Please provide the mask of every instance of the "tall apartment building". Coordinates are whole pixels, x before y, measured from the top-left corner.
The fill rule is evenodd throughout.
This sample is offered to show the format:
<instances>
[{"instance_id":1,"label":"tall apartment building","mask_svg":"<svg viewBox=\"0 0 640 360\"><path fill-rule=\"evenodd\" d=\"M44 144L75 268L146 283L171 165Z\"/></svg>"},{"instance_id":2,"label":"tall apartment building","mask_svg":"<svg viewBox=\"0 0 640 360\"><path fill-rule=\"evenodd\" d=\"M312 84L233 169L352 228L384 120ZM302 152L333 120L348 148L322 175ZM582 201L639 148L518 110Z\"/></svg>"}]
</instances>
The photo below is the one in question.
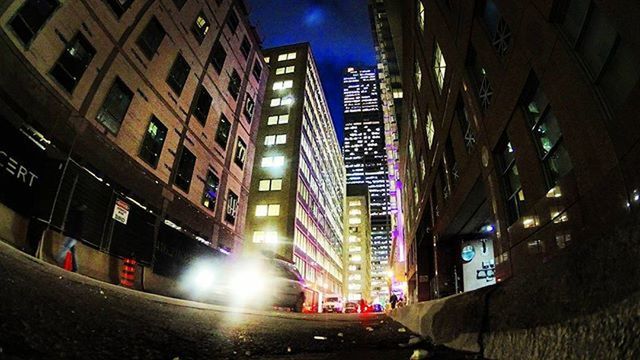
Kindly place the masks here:
<instances>
[{"instance_id":1,"label":"tall apartment building","mask_svg":"<svg viewBox=\"0 0 640 360\"><path fill-rule=\"evenodd\" d=\"M358 301L362 299L368 302L372 302L371 293L371 248L370 197L366 185L347 185L346 207L344 216L345 238L343 254L344 260L344 288L343 292L345 301Z\"/></svg>"},{"instance_id":2,"label":"tall apartment building","mask_svg":"<svg viewBox=\"0 0 640 360\"><path fill-rule=\"evenodd\" d=\"M258 137L247 224L248 249L252 251L267 251L295 264L314 293L307 295L307 306L318 306L325 294L341 293L343 277L342 249L343 239L343 214L345 194L345 176L344 163L313 55L308 42L268 49L263 52L269 65L265 104Z\"/></svg>"},{"instance_id":3,"label":"tall apartment building","mask_svg":"<svg viewBox=\"0 0 640 360\"><path fill-rule=\"evenodd\" d=\"M406 0L401 3L404 24L403 45L404 120L401 124L400 152L409 257L410 290L421 299L434 298L472 289L573 259L579 267L557 269L562 273L585 271L589 264L580 259L603 245L601 239L638 207L640 135L637 119L640 48L635 20L640 14L640 5L632 1L553 0L548 2L492 0L462 2L426 0ZM624 248L623 237L615 237L605 251ZM614 261L631 264L623 256Z\"/></svg>"},{"instance_id":4,"label":"tall apartment building","mask_svg":"<svg viewBox=\"0 0 640 360\"><path fill-rule=\"evenodd\" d=\"M24 247L34 247L23 238L45 228L56 233L63 229L68 212L81 205L87 206L82 244L121 257L133 257L143 264L154 264L154 270L170 273L204 246L215 247L226 253L236 251L242 244L256 136L266 74L258 36L249 21L244 1L97 1L19 0L0 4L0 110L2 170L0 176L3 187L0 210L3 220L2 237Z\"/></svg>"},{"instance_id":5,"label":"tall apartment building","mask_svg":"<svg viewBox=\"0 0 640 360\"><path fill-rule=\"evenodd\" d=\"M344 128L345 141L343 150L347 175L347 184L366 184L370 193L370 197L372 248L371 254L372 266L372 296L374 300L386 300L389 296L389 286L387 276L389 269L389 258L391 247L391 221L389 213L390 205L387 159L385 144L385 126L380 100L376 67L368 67L356 68L351 67L344 70L343 78Z\"/></svg>"},{"instance_id":6,"label":"tall apartment building","mask_svg":"<svg viewBox=\"0 0 640 360\"><path fill-rule=\"evenodd\" d=\"M406 244L404 236L404 215L402 210L401 181L398 148L399 139L398 122L402 117L402 108L403 94L399 58L397 54L401 52L402 25L398 15L401 9L389 4L390 0L369 0L369 13L376 53L381 104L384 120L385 146L386 150L389 182L391 229L392 244L389 259L392 277L391 282L392 291L398 292L401 296L408 291L406 273Z\"/></svg>"}]
</instances>

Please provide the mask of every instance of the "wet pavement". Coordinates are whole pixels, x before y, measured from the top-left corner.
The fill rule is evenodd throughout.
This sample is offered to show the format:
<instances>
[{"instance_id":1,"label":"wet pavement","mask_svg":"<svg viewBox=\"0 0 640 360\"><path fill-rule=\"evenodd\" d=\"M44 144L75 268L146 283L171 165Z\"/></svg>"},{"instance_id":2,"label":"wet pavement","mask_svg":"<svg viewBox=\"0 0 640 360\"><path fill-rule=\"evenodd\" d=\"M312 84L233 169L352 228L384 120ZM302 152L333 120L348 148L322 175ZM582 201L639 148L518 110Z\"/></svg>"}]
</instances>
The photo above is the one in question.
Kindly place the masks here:
<instances>
[{"instance_id":1,"label":"wet pavement","mask_svg":"<svg viewBox=\"0 0 640 360\"><path fill-rule=\"evenodd\" d=\"M167 359L171 360L202 359L409 359L419 347L422 358L447 359L475 358L470 355L451 352L446 349L435 349L383 314L298 314L281 311L259 311L243 310L167 298L135 291L96 281L35 260L0 242L0 359Z\"/></svg>"}]
</instances>

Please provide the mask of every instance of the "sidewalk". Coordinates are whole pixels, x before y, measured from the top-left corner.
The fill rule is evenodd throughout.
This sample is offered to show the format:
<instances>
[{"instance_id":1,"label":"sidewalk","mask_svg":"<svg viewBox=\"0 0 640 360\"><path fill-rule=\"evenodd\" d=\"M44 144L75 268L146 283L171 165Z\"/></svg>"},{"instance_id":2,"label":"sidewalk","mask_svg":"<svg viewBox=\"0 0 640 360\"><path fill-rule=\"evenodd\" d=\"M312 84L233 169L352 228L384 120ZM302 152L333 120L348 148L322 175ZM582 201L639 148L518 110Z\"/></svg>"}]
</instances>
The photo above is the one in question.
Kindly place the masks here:
<instances>
[{"instance_id":1,"label":"sidewalk","mask_svg":"<svg viewBox=\"0 0 640 360\"><path fill-rule=\"evenodd\" d=\"M489 359L640 359L640 261L640 215L636 214L604 236L593 239L576 239L570 255L556 257L543 266L493 286L437 300L414 304L392 311L391 317L413 331L431 339L435 342L455 349L481 353Z\"/></svg>"}]
</instances>

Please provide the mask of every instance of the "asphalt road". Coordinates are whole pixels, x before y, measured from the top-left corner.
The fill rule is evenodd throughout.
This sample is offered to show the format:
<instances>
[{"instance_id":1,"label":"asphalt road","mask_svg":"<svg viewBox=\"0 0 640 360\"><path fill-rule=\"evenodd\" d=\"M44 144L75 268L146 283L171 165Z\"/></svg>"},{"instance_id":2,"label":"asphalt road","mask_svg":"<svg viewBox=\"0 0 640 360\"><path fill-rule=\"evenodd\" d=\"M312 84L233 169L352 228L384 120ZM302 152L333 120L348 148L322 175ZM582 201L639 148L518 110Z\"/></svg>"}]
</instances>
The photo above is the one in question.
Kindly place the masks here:
<instances>
[{"instance_id":1,"label":"asphalt road","mask_svg":"<svg viewBox=\"0 0 640 360\"><path fill-rule=\"evenodd\" d=\"M409 359L415 351L416 346L404 347L413 335L399 324L382 314L298 314L274 311L248 311L167 298L134 291L96 281L38 261L0 242L0 359L166 359L170 360L199 359ZM429 358L442 359L465 359L469 356L432 348L423 342L418 347L429 351Z\"/></svg>"}]
</instances>

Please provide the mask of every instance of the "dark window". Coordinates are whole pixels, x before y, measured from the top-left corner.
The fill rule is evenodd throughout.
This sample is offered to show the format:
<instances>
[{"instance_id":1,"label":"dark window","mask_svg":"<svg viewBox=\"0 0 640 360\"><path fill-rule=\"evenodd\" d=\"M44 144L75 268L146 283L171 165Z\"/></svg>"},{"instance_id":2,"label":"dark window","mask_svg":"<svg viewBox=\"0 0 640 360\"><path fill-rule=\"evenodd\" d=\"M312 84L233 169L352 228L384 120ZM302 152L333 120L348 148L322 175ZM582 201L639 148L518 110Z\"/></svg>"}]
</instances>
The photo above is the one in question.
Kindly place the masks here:
<instances>
[{"instance_id":1,"label":"dark window","mask_svg":"<svg viewBox=\"0 0 640 360\"><path fill-rule=\"evenodd\" d=\"M571 0L568 4L564 20L562 25L565 33L569 39L569 40L573 45L577 42L588 14L591 2L591 0Z\"/></svg>"},{"instance_id":2,"label":"dark window","mask_svg":"<svg viewBox=\"0 0 640 360\"><path fill-rule=\"evenodd\" d=\"M184 191L188 193L190 186L195 165L196 161L196 156L187 149L183 147L182 154L179 162L176 176L175 181L175 185Z\"/></svg>"},{"instance_id":3,"label":"dark window","mask_svg":"<svg viewBox=\"0 0 640 360\"><path fill-rule=\"evenodd\" d=\"M602 89L611 106L615 109L619 108L627 99L631 91L637 83L640 78L640 68L638 65L640 62L627 42L620 41L606 66L602 72L598 83Z\"/></svg>"},{"instance_id":4,"label":"dark window","mask_svg":"<svg viewBox=\"0 0 640 360\"><path fill-rule=\"evenodd\" d=\"M82 34L78 33L74 38L67 46L51 70L50 73L64 89L71 93L84 73L96 52L92 46Z\"/></svg>"},{"instance_id":5,"label":"dark window","mask_svg":"<svg viewBox=\"0 0 640 360\"><path fill-rule=\"evenodd\" d=\"M464 140L465 146L468 152L470 152L476 144L475 131L471 122L469 118L469 115L464 104L464 102L460 96L457 103L455 113L457 119L460 125Z\"/></svg>"},{"instance_id":6,"label":"dark window","mask_svg":"<svg viewBox=\"0 0 640 360\"><path fill-rule=\"evenodd\" d=\"M258 81L260 81L262 70L263 69L258 59L257 58L254 64L253 71L252 71L254 78Z\"/></svg>"},{"instance_id":7,"label":"dark window","mask_svg":"<svg viewBox=\"0 0 640 360\"><path fill-rule=\"evenodd\" d=\"M247 95L247 99L246 100L244 109L244 113L247 118L249 123L251 123L254 112L255 105L254 101L250 95Z\"/></svg>"},{"instance_id":8,"label":"dark window","mask_svg":"<svg viewBox=\"0 0 640 360\"><path fill-rule=\"evenodd\" d=\"M243 169L247 154L247 146L245 142L240 138L238 136L234 161L241 169Z\"/></svg>"},{"instance_id":9,"label":"dark window","mask_svg":"<svg viewBox=\"0 0 640 360\"><path fill-rule=\"evenodd\" d=\"M511 45L511 31L501 15L494 1L492 0L486 0L484 6L483 14L483 19L490 36L492 44L496 50L501 56L506 54Z\"/></svg>"},{"instance_id":10,"label":"dark window","mask_svg":"<svg viewBox=\"0 0 640 360\"><path fill-rule=\"evenodd\" d=\"M105 1L113 11L119 19L126 11L127 11L133 1L134 0L105 0Z\"/></svg>"},{"instance_id":11,"label":"dark window","mask_svg":"<svg viewBox=\"0 0 640 360\"><path fill-rule=\"evenodd\" d=\"M247 37L248 36L244 36L242 41L240 49L245 59L247 59L251 50L251 45Z\"/></svg>"},{"instance_id":12,"label":"dark window","mask_svg":"<svg viewBox=\"0 0 640 360\"><path fill-rule=\"evenodd\" d=\"M532 133L537 146L539 156L543 166L547 183L547 189L554 187L560 178L569 172L572 168L572 164L568 154L563 145L563 139L561 130L557 119L553 113L549 102L546 96L538 84L536 79L532 77L529 82L530 95L523 98L523 107Z\"/></svg>"},{"instance_id":13,"label":"dark window","mask_svg":"<svg viewBox=\"0 0 640 360\"><path fill-rule=\"evenodd\" d=\"M199 43L201 44L209 30L210 24L203 12L200 12L197 17L192 27L192 32Z\"/></svg>"},{"instance_id":14,"label":"dark window","mask_svg":"<svg viewBox=\"0 0 640 360\"><path fill-rule=\"evenodd\" d=\"M97 120L113 133L117 133L124 118L133 97L133 92L117 77L114 83L109 91L101 108L97 116Z\"/></svg>"},{"instance_id":15,"label":"dark window","mask_svg":"<svg viewBox=\"0 0 640 360\"><path fill-rule=\"evenodd\" d=\"M214 210L216 203L218 195L219 185L219 179L213 172L209 170L207 174L207 178L205 183L204 190L202 198L202 205L211 210Z\"/></svg>"},{"instance_id":16,"label":"dark window","mask_svg":"<svg viewBox=\"0 0 640 360\"><path fill-rule=\"evenodd\" d=\"M227 24L229 27L232 33L235 33L239 24L239 19L237 15L233 9L229 10L229 15L227 19Z\"/></svg>"},{"instance_id":17,"label":"dark window","mask_svg":"<svg viewBox=\"0 0 640 360\"><path fill-rule=\"evenodd\" d=\"M228 89L233 98L237 100L240 90L241 83L241 79L239 75L235 69L233 69L229 80Z\"/></svg>"},{"instance_id":18,"label":"dark window","mask_svg":"<svg viewBox=\"0 0 640 360\"><path fill-rule=\"evenodd\" d=\"M197 120L204 126L206 122L212 101L212 98L204 86L201 85L199 89L193 113Z\"/></svg>"},{"instance_id":19,"label":"dark window","mask_svg":"<svg viewBox=\"0 0 640 360\"><path fill-rule=\"evenodd\" d=\"M626 99L640 77L640 70L637 65L640 62L627 43L619 35L612 23L600 9L591 0L571 0L568 4L562 24L562 28L571 45L578 52L594 82L600 86L613 109L617 109Z\"/></svg>"},{"instance_id":20,"label":"dark window","mask_svg":"<svg viewBox=\"0 0 640 360\"><path fill-rule=\"evenodd\" d=\"M156 17L152 17L148 24L138 38L136 43L146 57L147 59L151 60L154 56L164 38L166 34L164 29Z\"/></svg>"},{"instance_id":21,"label":"dark window","mask_svg":"<svg viewBox=\"0 0 640 360\"><path fill-rule=\"evenodd\" d=\"M493 94L493 90L490 83L485 68L478 62L477 55L473 47L470 47L467 58L467 66L471 74L476 86L478 99L483 110L487 110L491 103Z\"/></svg>"},{"instance_id":22,"label":"dark window","mask_svg":"<svg viewBox=\"0 0 640 360\"><path fill-rule=\"evenodd\" d=\"M499 174L502 180L504 198L506 203L507 209L508 224L510 225L517 221L520 217L523 209L525 199L520 180L517 166L515 160L515 151L509 141L505 136L500 145L497 151L499 169Z\"/></svg>"},{"instance_id":23,"label":"dark window","mask_svg":"<svg viewBox=\"0 0 640 360\"><path fill-rule=\"evenodd\" d=\"M166 81L171 88L180 96L182 90L184 86L190 71L190 66L181 54L178 54L170 70L169 75Z\"/></svg>"},{"instance_id":24,"label":"dark window","mask_svg":"<svg viewBox=\"0 0 640 360\"><path fill-rule=\"evenodd\" d=\"M9 23L10 26L24 45L28 45L33 39L48 19L53 13L59 5L59 1L53 0L27 0L19 9Z\"/></svg>"},{"instance_id":25,"label":"dark window","mask_svg":"<svg viewBox=\"0 0 640 360\"><path fill-rule=\"evenodd\" d=\"M218 40L214 45L212 51L212 64L218 74L220 74L223 68L224 64L227 54L222 45Z\"/></svg>"},{"instance_id":26,"label":"dark window","mask_svg":"<svg viewBox=\"0 0 640 360\"><path fill-rule=\"evenodd\" d=\"M215 141L225 150L228 142L229 134L231 128L231 124L227 118L223 114L221 116L216 133Z\"/></svg>"},{"instance_id":27,"label":"dark window","mask_svg":"<svg viewBox=\"0 0 640 360\"><path fill-rule=\"evenodd\" d=\"M140 157L146 162L154 168L157 166L167 134L167 127L162 124L154 115L151 119L140 150Z\"/></svg>"},{"instance_id":28,"label":"dark window","mask_svg":"<svg viewBox=\"0 0 640 360\"><path fill-rule=\"evenodd\" d=\"M443 162L440 166L438 170L438 174L441 190L442 199L444 200L448 200L450 196L450 190L449 183L447 179L446 170L446 164Z\"/></svg>"},{"instance_id":29,"label":"dark window","mask_svg":"<svg viewBox=\"0 0 640 360\"><path fill-rule=\"evenodd\" d=\"M448 137L445 147L445 160L449 175L450 180L452 187L456 184L460 177L459 173L458 164L456 159L454 150L451 139Z\"/></svg>"},{"instance_id":30,"label":"dark window","mask_svg":"<svg viewBox=\"0 0 640 360\"><path fill-rule=\"evenodd\" d=\"M227 204L225 214L225 220L231 224L235 224L235 222L237 215L238 207L238 203L239 199L237 195L231 191L229 191L227 197Z\"/></svg>"},{"instance_id":31,"label":"dark window","mask_svg":"<svg viewBox=\"0 0 640 360\"><path fill-rule=\"evenodd\" d=\"M180 11L186 2L186 0L173 0L173 2L178 9Z\"/></svg>"}]
</instances>

